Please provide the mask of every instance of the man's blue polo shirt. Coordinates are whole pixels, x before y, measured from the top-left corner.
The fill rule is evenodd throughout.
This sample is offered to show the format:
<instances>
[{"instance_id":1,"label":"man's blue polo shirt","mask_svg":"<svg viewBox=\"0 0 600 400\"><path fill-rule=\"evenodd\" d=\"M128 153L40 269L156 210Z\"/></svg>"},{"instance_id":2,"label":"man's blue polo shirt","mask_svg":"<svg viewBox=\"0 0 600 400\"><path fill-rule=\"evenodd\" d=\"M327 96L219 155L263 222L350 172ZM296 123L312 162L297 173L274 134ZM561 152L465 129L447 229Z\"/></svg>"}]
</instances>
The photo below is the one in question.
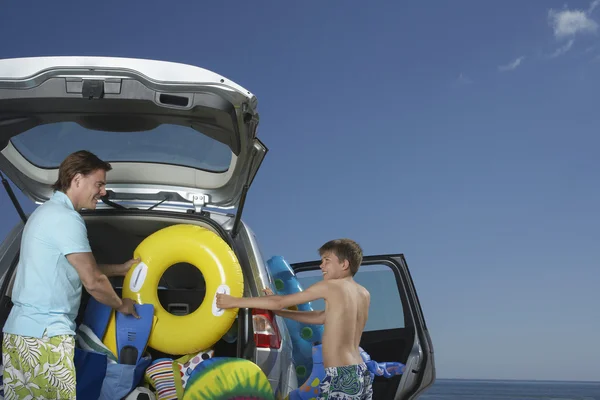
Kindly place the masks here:
<instances>
[{"instance_id":1,"label":"man's blue polo shirt","mask_svg":"<svg viewBox=\"0 0 600 400\"><path fill-rule=\"evenodd\" d=\"M68 261L65 255L82 252L91 252L85 224L80 214L75 210L71 201L63 192L56 191L51 198L32 213L24 228L21 243L20 259L17 268L12 297L14 305L4 326L3 332L40 338L45 334L49 337L66 334L75 335L75 323L81 299L82 283L74 267Z\"/></svg>"}]
</instances>

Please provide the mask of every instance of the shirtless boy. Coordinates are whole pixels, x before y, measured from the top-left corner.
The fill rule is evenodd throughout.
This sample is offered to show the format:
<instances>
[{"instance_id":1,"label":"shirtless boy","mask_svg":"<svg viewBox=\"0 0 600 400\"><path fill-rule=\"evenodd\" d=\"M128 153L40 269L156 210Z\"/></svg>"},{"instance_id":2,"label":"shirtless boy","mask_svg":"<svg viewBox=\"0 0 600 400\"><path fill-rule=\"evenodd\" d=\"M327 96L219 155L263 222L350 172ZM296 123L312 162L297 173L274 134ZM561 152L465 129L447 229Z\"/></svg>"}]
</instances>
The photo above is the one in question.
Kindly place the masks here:
<instances>
[{"instance_id":1,"label":"shirtless boy","mask_svg":"<svg viewBox=\"0 0 600 400\"><path fill-rule=\"evenodd\" d=\"M323 362L326 375L320 385L322 399L372 399L372 383L369 372L359 352L359 346L364 327L367 321L370 302L370 293L353 279L362 261L362 250L358 244L348 239L339 239L327 242L319 250L322 261L320 266L323 276L323 281L318 282L301 292L283 296L273 295L251 298L238 298L223 294L217 294L217 307L224 309L235 308L252 308L273 310L277 315L310 324L324 324L324 331L322 339ZM285 310L283 309L312 301L323 298L326 304L325 311L312 311L308 312Z\"/></svg>"}]
</instances>

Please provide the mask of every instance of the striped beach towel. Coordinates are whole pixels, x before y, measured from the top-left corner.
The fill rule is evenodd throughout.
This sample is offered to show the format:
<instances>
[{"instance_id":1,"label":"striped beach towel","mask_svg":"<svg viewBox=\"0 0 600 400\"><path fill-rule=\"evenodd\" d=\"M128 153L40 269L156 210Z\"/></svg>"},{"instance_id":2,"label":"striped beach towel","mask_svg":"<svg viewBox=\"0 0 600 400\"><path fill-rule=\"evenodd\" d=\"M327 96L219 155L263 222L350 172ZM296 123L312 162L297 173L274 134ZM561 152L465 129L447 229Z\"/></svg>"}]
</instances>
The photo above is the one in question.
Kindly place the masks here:
<instances>
[{"instance_id":1,"label":"striped beach towel","mask_svg":"<svg viewBox=\"0 0 600 400\"><path fill-rule=\"evenodd\" d=\"M178 399L178 392L175 380L173 360L165 358L161 358L154 361L151 366L148 367L146 371L146 380L154 387L157 396L157 400L174 400ZM184 389L180 388L180 393L181 395Z\"/></svg>"},{"instance_id":2,"label":"striped beach towel","mask_svg":"<svg viewBox=\"0 0 600 400\"><path fill-rule=\"evenodd\" d=\"M109 363L117 363L117 358L110 350L96 335L91 328L84 324L81 324L78 329L77 333L76 338L77 343L81 349L94 352L101 353L106 355Z\"/></svg>"}]
</instances>

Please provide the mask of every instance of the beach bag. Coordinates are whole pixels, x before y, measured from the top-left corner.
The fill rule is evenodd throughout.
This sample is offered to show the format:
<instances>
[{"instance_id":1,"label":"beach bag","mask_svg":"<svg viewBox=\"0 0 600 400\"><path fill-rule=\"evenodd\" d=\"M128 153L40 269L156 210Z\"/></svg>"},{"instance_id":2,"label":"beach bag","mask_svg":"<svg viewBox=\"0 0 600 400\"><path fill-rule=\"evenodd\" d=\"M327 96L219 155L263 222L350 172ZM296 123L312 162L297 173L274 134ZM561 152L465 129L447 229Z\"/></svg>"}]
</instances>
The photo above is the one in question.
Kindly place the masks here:
<instances>
[{"instance_id":1,"label":"beach bag","mask_svg":"<svg viewBox=\"0 0 600 400\"><path fill-rule=\"evenodd\" d=\"M149 355L142 356L137 364L133 365L113 363L107 363L106 372L98 400L110 400L121 399L125 397L135 389L142 379L147 368L152 361Z\"/></svg>"},{"instance_id":2,"label":"beach bag","mask_svg":"<svg viewBox=\"0 0 600 400\"><path fill-rule=\"evenodd\" d=\"M74 364L76 372L76 394L77 398L98 399L100 395L101 390L107 369L107 357L103 354L78 348L75 348L74 357Z\"/></svg>"}]
</instances>

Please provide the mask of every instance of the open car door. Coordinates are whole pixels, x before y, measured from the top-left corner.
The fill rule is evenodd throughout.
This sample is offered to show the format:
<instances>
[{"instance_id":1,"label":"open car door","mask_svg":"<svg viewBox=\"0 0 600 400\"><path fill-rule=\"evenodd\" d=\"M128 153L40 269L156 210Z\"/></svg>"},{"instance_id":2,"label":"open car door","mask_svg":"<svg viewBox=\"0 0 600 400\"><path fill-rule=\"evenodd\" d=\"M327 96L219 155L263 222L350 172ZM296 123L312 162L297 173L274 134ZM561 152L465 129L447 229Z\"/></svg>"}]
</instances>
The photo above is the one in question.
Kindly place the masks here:
<instances>
[{"instance_id":1,"label":"open car door","mask_svg":"<svg viewBox=\"0 0 600 400\"><path fill-rule=\"evenodd\" d=\"M365 256L355 279L360 284L364 286L371 294L371 301L369 316L361 342L361 346L375 362L401 362L407 366L403 374L390 377L376 376L373 384L374 400L404 400L415 399L435 382L435 369L432 344L414 285L404 257L400 255ZM322 279L319 261L291 264L301 285L305 288ZM324 300L311 302L315 310L324 310Z\"/></svg>"}]
</instances>

